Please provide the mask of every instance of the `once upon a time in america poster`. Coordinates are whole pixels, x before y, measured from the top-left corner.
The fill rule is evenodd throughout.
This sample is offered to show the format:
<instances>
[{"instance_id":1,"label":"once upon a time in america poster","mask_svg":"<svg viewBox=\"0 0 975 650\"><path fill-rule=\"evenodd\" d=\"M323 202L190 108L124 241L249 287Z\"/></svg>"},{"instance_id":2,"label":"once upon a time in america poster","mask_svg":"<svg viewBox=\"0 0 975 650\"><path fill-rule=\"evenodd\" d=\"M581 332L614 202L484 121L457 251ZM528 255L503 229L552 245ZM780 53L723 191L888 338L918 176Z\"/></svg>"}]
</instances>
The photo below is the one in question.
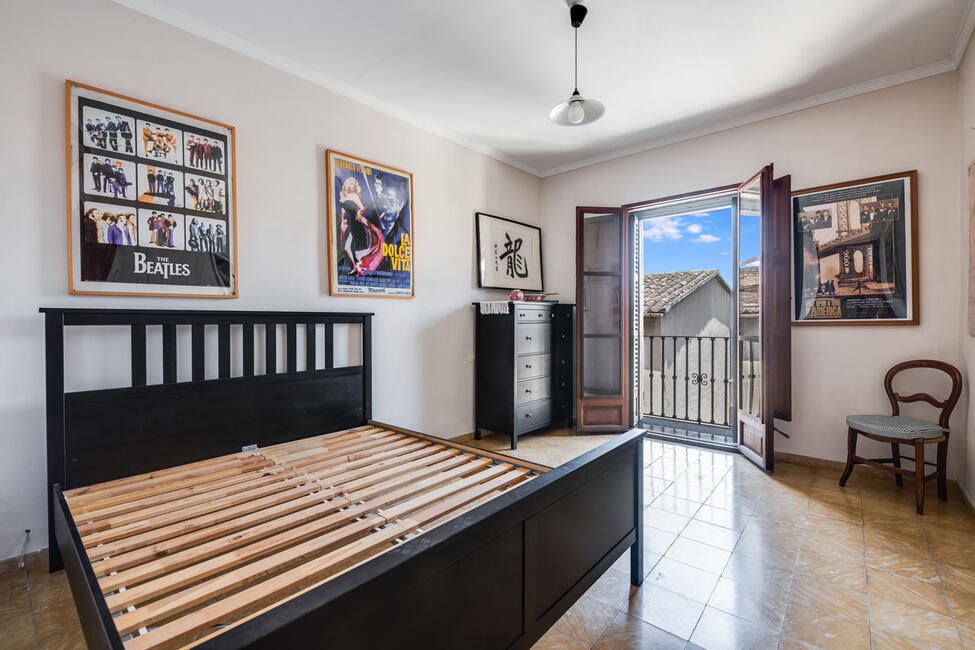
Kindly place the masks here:
<instances>
[{"instance_id":1,"label":"once upon a time in america poster","mask_svg":"<svg viewBox=\"0 0 975 650\"><path fill-rule=\"evenodd\" d=\"M233 127L72 82L66 82L69 179L69 292L212 297L236 297L236 222Z\"/></svg>"},{"instance_id":2,"label":"once upon a time in america poster","mask_svg":"<svg viewBox=\"0 0 975 650\"><path fill-rule=\"evenodd\" d=\"M326 154L328 195L328 239L327 248L331 295L411 298L414 294L413 253L413 179L410 173L329 150Z\"/></svg>"},{"instance_id":3,"label":"once upon a time in america poster","mask_svg":"<svg viewBox=\"0 0 975 650\"><path fill-rule=\"evenodd\" d=\"M917 201L917 175L912 171L799 191L792 195L794 242L794 321L800 323L829 323L916 324L918 320Z\"/></svg>"}]
</instances>

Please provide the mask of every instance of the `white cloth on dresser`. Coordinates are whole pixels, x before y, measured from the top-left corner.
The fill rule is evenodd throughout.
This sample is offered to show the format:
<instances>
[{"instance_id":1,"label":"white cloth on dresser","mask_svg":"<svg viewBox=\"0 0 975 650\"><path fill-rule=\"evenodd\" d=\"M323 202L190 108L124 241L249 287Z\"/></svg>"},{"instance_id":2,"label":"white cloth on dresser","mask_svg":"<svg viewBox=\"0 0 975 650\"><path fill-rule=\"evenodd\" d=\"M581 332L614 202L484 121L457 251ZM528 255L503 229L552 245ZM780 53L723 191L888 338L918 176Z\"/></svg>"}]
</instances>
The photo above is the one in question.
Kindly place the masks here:
<instances>
[{"instance_id":1,"label":"white cloth on dresser","mask_svg":"<svg viewBox=\"0 0 975 650\"><path fill-rule=\"evenodd\" d=\"M484 315L499 314L509 314L509 301L504 301L483 301L479 303L480 314Z\"/></svg>"}]
</instances>

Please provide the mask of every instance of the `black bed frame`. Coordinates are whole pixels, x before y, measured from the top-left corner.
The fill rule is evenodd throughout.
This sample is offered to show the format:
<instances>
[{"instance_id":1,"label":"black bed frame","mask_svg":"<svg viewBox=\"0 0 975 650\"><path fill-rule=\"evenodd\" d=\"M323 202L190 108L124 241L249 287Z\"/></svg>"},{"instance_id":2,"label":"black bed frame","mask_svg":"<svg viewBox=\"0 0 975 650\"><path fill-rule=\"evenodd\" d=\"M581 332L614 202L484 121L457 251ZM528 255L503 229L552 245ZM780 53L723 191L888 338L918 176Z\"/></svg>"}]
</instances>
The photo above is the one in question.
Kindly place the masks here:
<instances>
[{"instance_id":1,"label":"black bed frame","mask_svg":"<svg viewBox=\"0 0 975 650\"><path fill-rule=\"evenodd\" d=\"M51 571L65 567L89 648L123 648L61 491L235 452L248 445L264 446L371 423L371 313L66 309L42 308L46 321L47 437ZM199 644L200 648L354 647L529 648L629 548L632 585L643 581L643 434L637 429L505 493L353 569ZM72 326L128 326L132 353L131 387L64 392L64 328ZM361 366L332 367L332 329L338 322L362 325ZM147 383L147 326L162 326L162 384ZM177 382L177 326L190 326L193 380ZM205 379L205 327L217 326L218 378ZM265 326L266 374L255 374L254 327ZM231 327L240 325L241 329L241 376L231 376ZM285 327L286 370L276 374L277 324ZM296 343L299 325L305 325L307 365L298 371ZM325 367L316 368L315 328L325 327Z\"/></svg>"}]
</instances>

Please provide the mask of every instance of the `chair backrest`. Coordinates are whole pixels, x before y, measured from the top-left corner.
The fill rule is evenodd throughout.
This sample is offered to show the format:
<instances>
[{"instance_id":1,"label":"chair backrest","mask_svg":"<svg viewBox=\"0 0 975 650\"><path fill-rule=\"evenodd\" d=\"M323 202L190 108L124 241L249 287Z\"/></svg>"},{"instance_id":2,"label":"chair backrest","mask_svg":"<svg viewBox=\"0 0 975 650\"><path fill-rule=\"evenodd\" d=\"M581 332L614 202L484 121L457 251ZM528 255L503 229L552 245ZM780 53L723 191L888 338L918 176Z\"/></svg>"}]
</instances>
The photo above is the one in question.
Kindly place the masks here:
<instances>
[{"instance_id":1,"label":"chair backrest","mask_svg":"<svg viewBox=\"0 0 975 650\"><path fill-rule=\"evenodd\" d=\"M892 415L899 415L899 403L924 401L941 410L939 425L948 430L950 416L961 394L962 382L962 375L956 367L948 363L936 360L928 360L922 359L903 362L891 367L886 374L884 381L885 390L892 407ZM901 395L893 391L893 381L896 375L902 371L916 368L928 368L942 371L950 377L952 384L949 395L943 400L939 400L927 393L917 393L909 395Z\"/></svg>"}]
</instances>

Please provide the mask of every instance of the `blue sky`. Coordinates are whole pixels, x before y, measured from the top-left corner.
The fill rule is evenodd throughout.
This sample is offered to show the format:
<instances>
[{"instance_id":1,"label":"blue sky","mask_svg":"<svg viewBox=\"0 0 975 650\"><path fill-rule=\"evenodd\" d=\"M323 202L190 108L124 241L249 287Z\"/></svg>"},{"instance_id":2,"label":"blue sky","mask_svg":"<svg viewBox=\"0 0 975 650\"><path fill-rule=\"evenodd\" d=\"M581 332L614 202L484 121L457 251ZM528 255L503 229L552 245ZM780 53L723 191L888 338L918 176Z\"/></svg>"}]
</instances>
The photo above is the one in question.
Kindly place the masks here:
<instances>
[{"instance_id":1,"label":"blue sky","mask_svg":"<svg viewBox=\"0 0 975 650\"><path fill-rule=\"evenodd\" d=\"M644 246L643 273L711 268L717 268L731 287L732 270L731 207L645 220L642 225ZM758 254L759 227L757 217L742 216L742 258L747 259Z\"/></svg>"}]
</instances>

